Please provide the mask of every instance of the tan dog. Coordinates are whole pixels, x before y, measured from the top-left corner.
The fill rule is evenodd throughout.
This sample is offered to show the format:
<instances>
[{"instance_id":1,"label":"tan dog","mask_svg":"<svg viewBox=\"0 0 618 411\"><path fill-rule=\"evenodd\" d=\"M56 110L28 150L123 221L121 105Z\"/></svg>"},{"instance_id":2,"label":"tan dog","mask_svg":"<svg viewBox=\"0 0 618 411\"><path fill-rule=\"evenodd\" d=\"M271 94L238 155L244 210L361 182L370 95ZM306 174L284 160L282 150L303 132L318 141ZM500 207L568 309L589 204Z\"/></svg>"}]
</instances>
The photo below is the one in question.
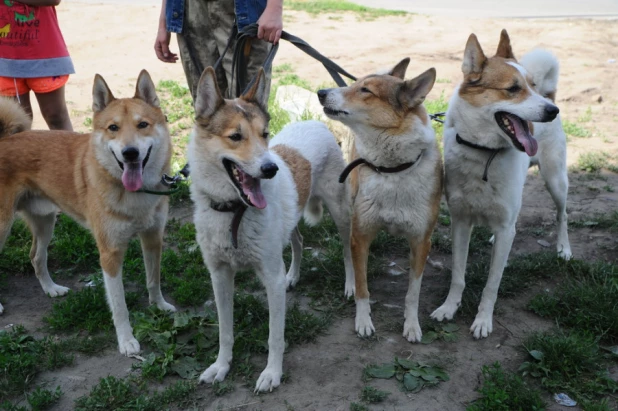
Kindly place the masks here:
<instances>
[{"instance_id":1,"label":"tan dog","mask_svg":"<svg viewBox=\"0 0 618 411\"><path fill-rule=\"evenodd\" d=\"M45 293L53 297L66 294L68 289L53 282L47 268L47 248L51 239L57 212L61 210L92 231L98 247L107 295L117 333L120 352L127 355L139 352L139 344L133 336L125 300L122 279L122 263L129 240L137 234L140 238L145 261L150 302L165 310L174 311L174 307L165 301L160 290L160 262L163 232L168 212L168 198L139 192L140 188L157 189L163 173L169 172L171 153L171 142L164 115L161 111L153 82L146 70L139 74L134 98L116 99L101 76L95 75L93 91L93 131L90 135L63 131L31 131L0 138L0 251L8 235L16 212L26 220L34 237L30 256L37 276ZM7 124L18 124L19 113L3 103L0 108L1 129L5 129Z\"/></svg>"},{"instance_id":2,"label":"tan dog","mask_svg":"<svg viewBox=\"0 0 618 411\"><path fill-rule=\"evenodd\" d=\"M431 235L437 220L442 189L443 174L441 156L428 115L422 104L428 92L432 89L436 74L435 69L431 68L414 79L403 81L410 59L404 59L386 74L366 76L348 87L318 91L318 95L326 115L347 125L355 134L355 160L348 167L347 171L356 164L361 166L351 171L353 206L351 245L355 275L356 319L356 332L362 336L369 336L375 331L370 316L369 294L367 284L367 263L370 244L380 230L384 229L394 235L403 235L408 239L411 251L410 260L410 285L406 296L405 317L403 336L410 342L419 342L422 334L418 319L418 307L420 287L425 264L431 245Z\"/></svg>"},{"instance_id":3,"label":"tan dog","mask_svg":"<svg viewBox=\"0 0 618 411\"><path fill-rule=\"evenodd\" d=\"M0 97L0 139L23 131L30 130L32 122L32 120L16 101L4 97Z\"/></svg>"}]
</instances>

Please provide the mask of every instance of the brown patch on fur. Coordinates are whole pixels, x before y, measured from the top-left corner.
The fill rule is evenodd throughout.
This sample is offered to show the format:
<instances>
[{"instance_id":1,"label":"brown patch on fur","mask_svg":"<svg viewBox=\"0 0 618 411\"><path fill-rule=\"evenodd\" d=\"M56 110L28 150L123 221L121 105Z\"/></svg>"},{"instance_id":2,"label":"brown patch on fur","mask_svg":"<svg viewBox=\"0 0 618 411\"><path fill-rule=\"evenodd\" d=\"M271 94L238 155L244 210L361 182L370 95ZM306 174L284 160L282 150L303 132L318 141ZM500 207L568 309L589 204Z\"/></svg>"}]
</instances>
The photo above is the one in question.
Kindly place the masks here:
<instances>
[{"instance_id":1,"label":"brown patch on fur","mask_svg":"<svg viewBox=\"0 0 618 411\"><path fill-rule=\"evenodd\" d=\"M0 138L6 137L21 132L26 131L31 129L32 120L17 102L11 99L4 97L0 97Z\"/></svg>"},{"instance_id":2,"label":"brown patch on fur","mask_svg":"<svg viewBox=\"0 0 618 411\"><path fill-rule=\"evenodd\" d=\"M277 145L271 149L280 156L286 163L292 172L298 195L298 201L299 209L303 209L307 202L311 191L312 181L311 170L312 172L311 163L294 148L283 145Z\"/></svg>"},{"instance_id":3,"label":"brown patch on fur","mask_svg":"<svg viewBox=\"0 0 618 411\"><path fill-rule=\"evenodd\" d=\"M549 99L553 102L555 102L556 97L556 93L554 90L553 92L549 92L545 97Z\"/></svg>"},{"instance_id":4,"label":"brown patch on fur","mask_svg":"<svg viewBox=\"0 0 618 411\"><path fill-rule=\"evenodd\" d=\"M487 59L482 74L478 80L474 81L466 76L459 90L459 96L472 105L476 107L481 107L490 103L507 100L515 102L520 102L529 97L530 93L527 86L527 81L517 69L506 62L514 60L509 60L495 56ZM507 90L516 85L522 89L513 93Z\"/></svg>"},{"instance_id":5,"label":"brown patch on fur","mask_svg":"<svg viewBox=\"0 0 618 411\"><path fill-rule=\"evenodd\" d=\"M352 218L351 241L351 251L355 277L355 300L369 298L369 293L367 283L367 265L369 253L369 248L378 231L374 229L370 232L365 232L360 227L360 223L356 214L354 214Z\"/></svg>"}]
</instances>

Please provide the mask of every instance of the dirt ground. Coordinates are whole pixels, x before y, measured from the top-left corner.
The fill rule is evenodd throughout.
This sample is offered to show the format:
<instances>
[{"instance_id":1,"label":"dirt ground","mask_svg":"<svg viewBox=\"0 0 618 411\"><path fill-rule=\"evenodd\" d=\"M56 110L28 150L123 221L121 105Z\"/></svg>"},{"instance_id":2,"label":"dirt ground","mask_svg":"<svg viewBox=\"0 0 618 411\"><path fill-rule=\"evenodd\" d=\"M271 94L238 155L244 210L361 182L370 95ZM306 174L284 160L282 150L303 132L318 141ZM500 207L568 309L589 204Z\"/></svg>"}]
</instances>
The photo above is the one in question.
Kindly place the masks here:
<instances>
[{"instance_id":1,"label":"dirt ground","mask_svg":"<svg viewBox=\"0 0 618 411\"><path fill-rule=\"evenodd\" d=\"M616 154L618 139L614 131L618 121L618 63L611 63L618 55L618 26L615 21L593 20L481 20L422 16L390 17L363 21L353 14L312 16L301 12L286 12L284 29L304 39L352 73L362 75L395 63L407 55L413 59L408 74L419 73L432 66L436 67L439 80L428 98L437 98L443 91L447 99L460 77L461 59L467 36L475 31L487 53L494 52L502 27L509 29L516 56L538 45L551 49L561 61L561 74L557 101L565 119L575 121L590 108L593 120L584 125L594 133L587 139L571 139L569 146L569 163L573 163L580 153L592 150ZM284 356L284 370L289 379L273 393L255 396L251 387L238 386L232 394L216 398L209 387L199 386L200 409L323 410L348 410L350 402L357 401L364 383L360 377L365 364L389 362L397 355L419 360L441 360L450 375L450 381L413 395L400 391L392 380L375 380L370 385L392 392L387 401L370 409L405 410L458 410L477 397L481 366L496 361L516 368L525 356L519 349L522 337L532 331L550 328L552 324L525 310L531 292L519 298L499 301L493 333L487 340L475 341L463 331L458 343L435 342L429 345L411 345L401 337L404 297L407 286L407 275L385 275L370 284L377 338L372 340L361 340L354 335L353 315L339 318L317 342L292 348ZM102 73L116 96L132 95L137 74L145 67L156 82L165 78L184 82L181 64L164 64L156 59L153 50L159 7L123 6L120 13L117 6L63 2L58 11L63 31L77 70L67 86L67 98L75 128L85 132L84 120L90 113L92 80L95 73ZM55 410L71 409L75 398L87 394L100 377L128 375L133 361L111 349L97 357L77 357L74 366L38 377L53 387L61 384L64 395ZM524 194L524 203L513 250L514 254L540 251L544 249L536 240L543 239L555 247L554 206L538 175L532 170ZM592 180L581 174L572 174L568 205L571 220L580 220L596 213L606 213L617 209L618 194L603 187L618 188L618 175L609 173ZM42 318L54 302L43 296L37 280L32 276L9 279L10 305L0 320L0 329L9 324L23 324L31 331L43 326ZM590 260L616 260L617 241L611 233L587 228L570 230L574 257ZM290 63L296 74L316 85L329 80L328 74L314 61L288 44L283 44L274 65ZM430 313L441 303L436 296L450 283L444 271L428 266L421 295L420 316L426 322ZM433 259L450 266L450 255L432 254ZM464 331L470 324L457 317L457 322ZM540 227L545 230L541 237L535 236L533 230ZM538 285L538 290L553 287L551 283ZM38 117L34 127L44 127ZM258 358L259 370L266 358ZM291 301L298 297L292 292L288 294ZM77 283L64 285L80 288ZM549 409L562 409L554 404Z\"/></svg>"}]
</instances>

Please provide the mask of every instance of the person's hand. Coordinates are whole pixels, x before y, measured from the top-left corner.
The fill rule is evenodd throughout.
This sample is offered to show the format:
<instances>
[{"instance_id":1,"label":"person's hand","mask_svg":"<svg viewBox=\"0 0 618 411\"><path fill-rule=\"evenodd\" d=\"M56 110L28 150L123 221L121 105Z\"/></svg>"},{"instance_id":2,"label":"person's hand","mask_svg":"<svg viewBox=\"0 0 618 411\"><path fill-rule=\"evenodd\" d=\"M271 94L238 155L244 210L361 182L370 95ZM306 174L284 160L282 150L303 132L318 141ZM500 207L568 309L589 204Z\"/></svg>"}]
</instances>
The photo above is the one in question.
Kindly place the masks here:
<instances>
[{"instance_id":1,"label":"person's hand","mask_svg":"<svg viewBox=\"0 0 618 411\"><path fill-rule=\"evenodd\" d=\"M159 60L168 63L174 63L178 60L178 56L170 51L169 46L171 35L164 27L160 27L157 34L156 39L154 46L155 52Z\"/></svg>"},{"instance_id":2,"label":"person's hand","mask_svg":"<svg viewBox=\"0 0 618 411\"><path fill-rule=\"evenodd\" d=\"M277 44L281 36L283 27L282 16L282 8L281 4L272 4L269 1L266 8L260 17L257 22L258 26L258 33L257 37L262 40L275 44Z\"/></svg>"}]
</instances>

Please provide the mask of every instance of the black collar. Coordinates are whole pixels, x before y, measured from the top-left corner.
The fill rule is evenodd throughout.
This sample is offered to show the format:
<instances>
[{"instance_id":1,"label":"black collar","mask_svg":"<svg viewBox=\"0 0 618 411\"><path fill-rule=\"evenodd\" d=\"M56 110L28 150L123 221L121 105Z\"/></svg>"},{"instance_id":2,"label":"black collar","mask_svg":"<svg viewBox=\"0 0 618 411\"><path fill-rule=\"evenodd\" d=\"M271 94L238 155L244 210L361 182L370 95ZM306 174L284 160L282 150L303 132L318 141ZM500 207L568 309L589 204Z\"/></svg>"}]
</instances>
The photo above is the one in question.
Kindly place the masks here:
<instances>
[{"instance_id":1,"label":"black collar","mask_svg":"<svg viewBox=\"0 0 618 411\"><path fill-rule=\"evenodd\" d=\"M460 134L456 134L456 139L457 143L464 145L471 148L489 152L491 153L487 161L484 171L482 180L486 182L488 181L487 173L488 175L488 169L491 163L499 152L503 150L503 148L491 148L479 145L465 140L458 135Z\"/></svg>"},{"instance_id":2,"label":"black collar","mask_svg":"<svg viewBox=\"0 0 618 411\"><path fill-rule=\"evenodd\" d=\"M232 245L234 248L238 248L238 229L242 218L244 214L248 207L245 203L240 200L230 201L221 203L217 203L211 202L210 207L214 210L220 212L234 212L231 224L230 225L230 229L232 236Z\"/></svg>"},{"instance_id":3,"label":"black collar","mask_svg":"<svg viewBox=\"0 0 618 411\"><path fill-rule=\"evenodd\" d=\"M421 151L418 157L414 161L406 163L401 164L395 167L390 167L376 166L370 163L366 160L362 158L358 158L347 165L341 174L339 178L339 183L343 183L346 179L353 169L362 164L364 164L374 171L380 173L394 173L398 172L403 171L411 167L418 162L424 151Z\"/></svg>"}]
</instances>

